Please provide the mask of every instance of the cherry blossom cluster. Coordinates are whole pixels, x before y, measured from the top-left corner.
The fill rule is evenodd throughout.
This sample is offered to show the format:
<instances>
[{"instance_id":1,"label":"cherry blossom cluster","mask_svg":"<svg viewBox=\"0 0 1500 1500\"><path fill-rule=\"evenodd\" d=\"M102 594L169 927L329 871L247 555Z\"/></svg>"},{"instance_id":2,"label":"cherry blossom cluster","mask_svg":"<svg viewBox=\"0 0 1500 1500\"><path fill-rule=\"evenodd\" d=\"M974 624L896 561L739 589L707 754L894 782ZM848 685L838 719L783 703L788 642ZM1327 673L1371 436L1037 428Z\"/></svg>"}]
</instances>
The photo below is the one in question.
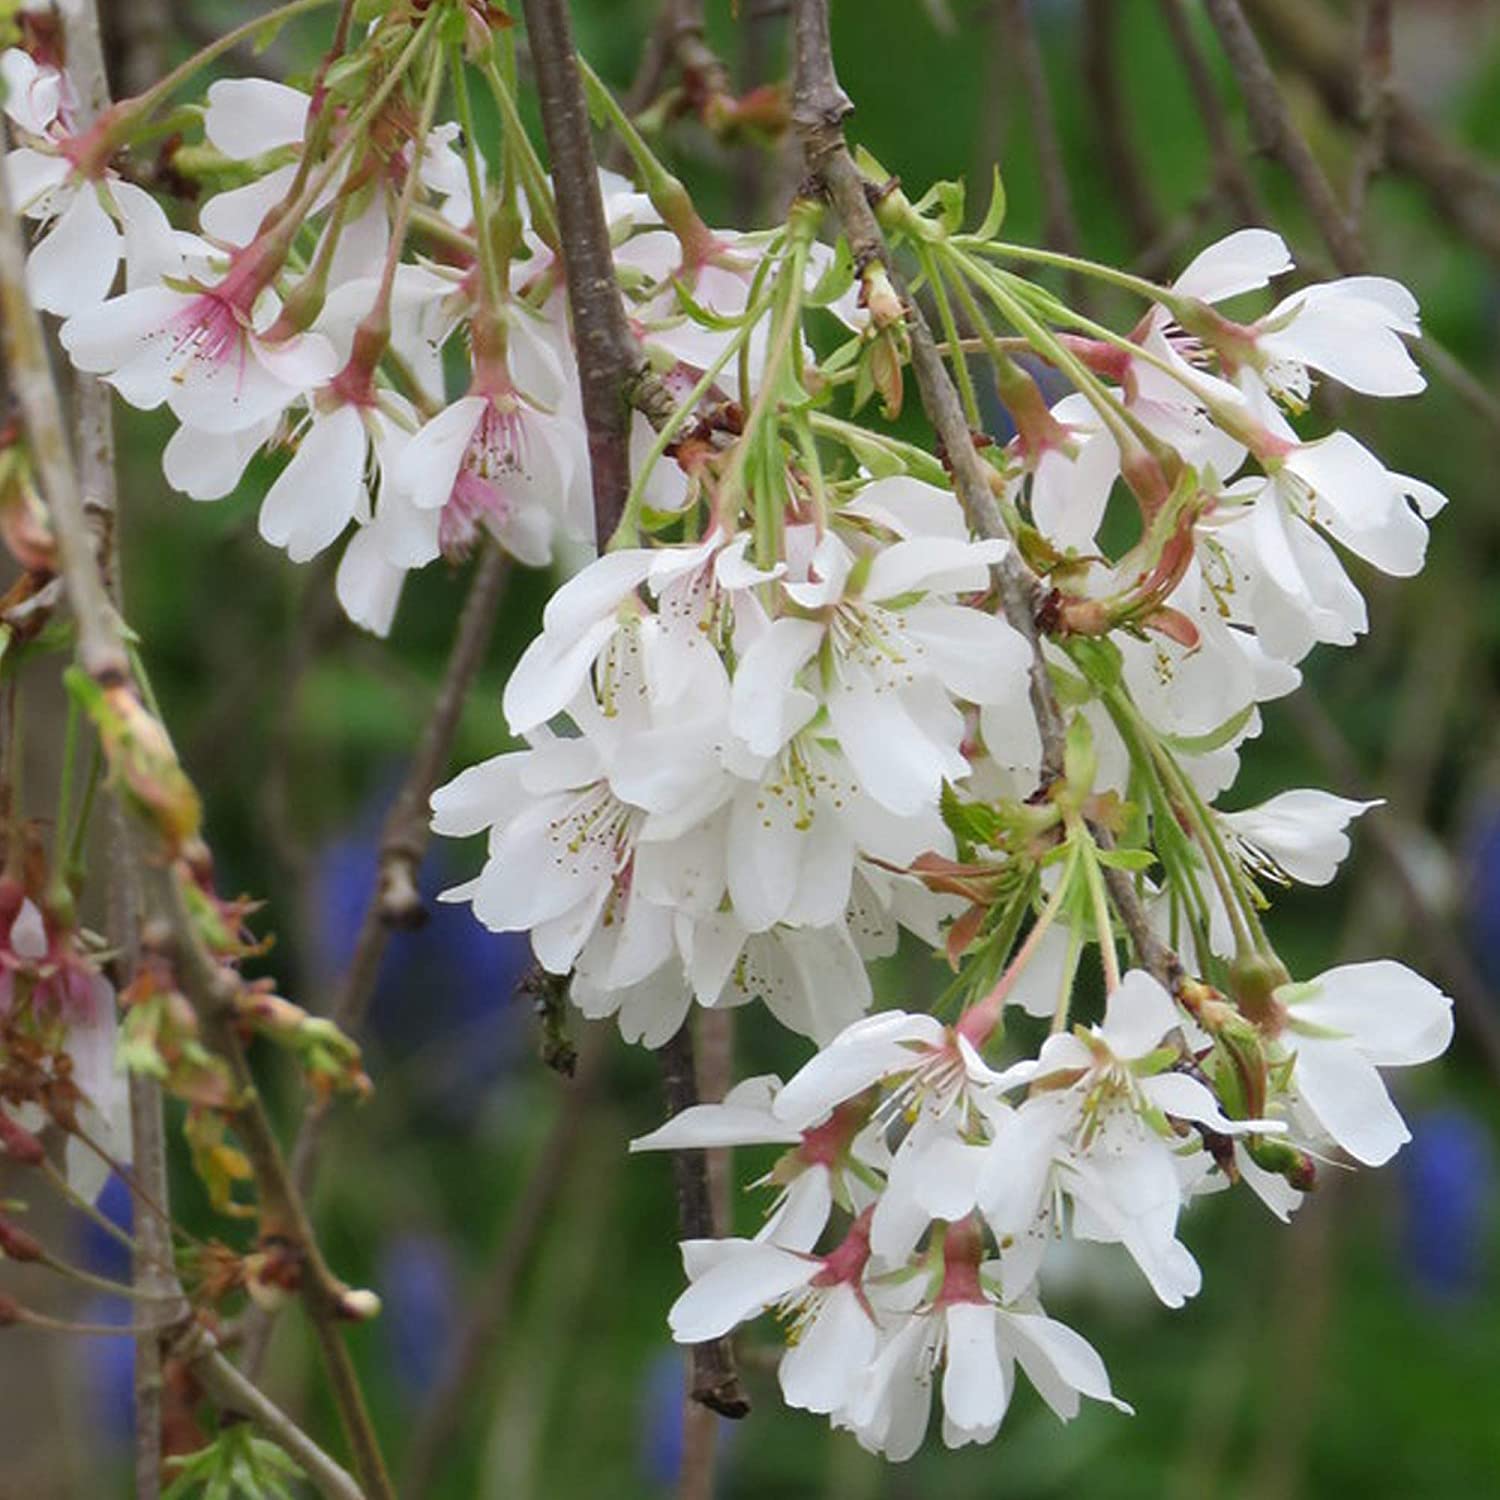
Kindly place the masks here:
<instances>
[{"instance_id":1,"label":"cherry blossom cluster","mask_svg":"<svg viewBox=\"0 0 1500 1500\"><path fill-rule=\"evenodd\" d=\"M772 1308L788 1323L782 1391L896 1460L921 1444L937 1383L950 1446L994 1437L1021 1372L1064 1420L1087 1398L1121 1405L1090 1343L1042 1309L1049 1263L1068 1239L1119 1246L1168 1308L1196 1294L1202 1278L1178 1228L1194 1198L1241 1183L1285 1219L1331 1155L1381 1165L1408 1136L1378 1069L1434 1059L1452 1034L1448 998L1395 962L1355 963L1295 982L1265 929L1270 886L1331 882L1366 804L1303 788L1236 811L1221 810L1266 702L1292 691L1315 644L1352 645L1368 618L1345 558L1401 578L1418 572L1441 494L1385 465L1349 431L1313 431L1315 386L1326 378L1369 398L1416 395L1417 304L1400 284L1368 275L1265 294L1296 268L1276 233L1244 228L1203 251L1170 286L1002 240L1003 193L970 233L955 184L913 202L867 158L880 224L915 279L909 295L878 256L851 251L811 197L762 234L710 228L595 80L594 100L633 156L636 181L600 176L619 294L643 355L629 498L613 536L594 536L587 435L551 189L519 116L504 30L474 48L451 5L396 5L308 91L249 79L214 82L202 106L203 140L175 160L211 186L188 232L122 168L160 101L152 91L79 130L65 75L19 49L0 58L17 146L6 160L10 191L37 227L28 280L72 360L140 408L166 406L180 423L162 455L167 480L194 500L220 499L277 463L258 512L263 537L305 562L347 536L335 587L352 619L386 633L407 571L495 544L532 567L567 560L567 541L599 554L557 589L503 696L516 747L462 772L432 797L437 832L489 840L478 874L450 893L494 932L521 932L587 1017L615 1016L626 1039L661 1047L701 1008L759 1004L818 1049L789 1082L757 1077L635 1143L665 1149L779 1145L773 1207L755 1238L688 1242L673 1334L698 1344ZM910 356L906 296L931 307L984 476L981 507L937 454L896 434ZM942 993L874 1014L870 961L895 953L903 932L946 959ZM1059 266L1139 300L1138 321L1122 333L1066 305L1044 281ZM489 88L503 123L497 161L480 152L467 95L471 73ZM435 119L447 89L460 119Z\"/></svg>"}]
</instances>

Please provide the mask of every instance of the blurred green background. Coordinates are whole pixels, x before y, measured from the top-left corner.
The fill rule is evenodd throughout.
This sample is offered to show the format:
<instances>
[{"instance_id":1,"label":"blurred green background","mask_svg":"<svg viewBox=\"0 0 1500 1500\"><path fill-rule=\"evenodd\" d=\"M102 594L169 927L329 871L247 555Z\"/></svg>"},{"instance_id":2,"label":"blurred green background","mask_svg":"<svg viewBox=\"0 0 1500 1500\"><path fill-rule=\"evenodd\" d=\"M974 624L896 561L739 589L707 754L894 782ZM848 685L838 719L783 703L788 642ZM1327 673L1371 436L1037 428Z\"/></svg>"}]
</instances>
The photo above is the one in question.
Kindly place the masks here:
<instances>
[{"instance_id":1,"label":"blurred green background","mask_svg":"<svg viewBox=\"0 0 1500 1500\"><path fill-rule=\"evenodd\" d=\"M1449 493L1423 577L1401 585L1351 566L1371 601L1372 637L1353 653L1325 648L1307 664L1307 709L1272 704L1229 806L1296 784L1384 796L1335 890L1284 897L1271 929L1304 973L1343 959L1393 953L1433 972L1466 961L1475 975L1452 1055L1395 1086L1416 1140L1385 1172L1333 1171L1289 1231L1241 1193L1197 1205L1182 1233L1205 1267L1205 1292L1179 1314L1162 1311L1121 1254L1082 1258L1061 1268L1048 1307L1089 1334L1137 1417L1091 1408L1065 1430L1023 1390L993 1446L949 1455L935 1438L910 1465L890 1468L776 1397L771 1327L751 1328L743 1345L754 1414L719 1434L722 1497L1173 1497L1479 1497L1500 1494L1500 1283L1496 1268L1497 1055L1477 1039L1500 1019L1500 766L1495 734L1500 595L1495 588L1500 432L1440 380L1421 401L1328 407L1388 461ZM681 1434L681 1370L663 1319L680 1285L668 1159L626 1156L625 1142L662 1116L654 1061L603 1033L592 1087L567 1086L536 1061L522 944L483 933L462 908L392 943L366 1044L375 1098L338 1113L315 1206L331 1261L350 1282L379 1290L386 1316L350 1336L398 1475L447 1358L494 1291L539 1156L555 1190L544 1228L517 1265L506 1317L485 1341L423 1500L650 1498L672 1494ZM167 492L158 470L165 420L121 411L127 609L188 768L203 789L224 891L263 894L282 991L316 1008L327 1002L371 883L374 837L441 672L465 580L437 565L410 581L391 641L380 644L343 624L332 598L332 559L295 569L255 535L262 470L231 500L197 506ZM1082 244L1090 255L1169 270L1238 221L1222 200L1202 122L1155 0L1117 0L1104 66L1117 83L1149 203L1122 200L1114 118L1085 41L1101 6L1033 3ZM858 111L850 130L916 193L937 177L967 176L982 197L994 161L1004 169L1013 239L1040 239L1044 218L1035 139L1003 4L843 0L835 4L835 55ZM15 1465L0 1457L3 1500L128 1493L128 1344L48 1351L47 1429L14 1433ZM1434 334L1490 389L1500 300L1496 262L1458 237L1409 179L1387 172L1372 184L1366 224L1373 267L1410 283ZM1480 155L1500 151L1500 3L1397 0L1397 78L1425 113ZM662 143L713 223L750 223L775 210L799 178L795 158L727 152L693 124L673 125ZM506 671L536 629L550 580L517 574L454 755L457 766L509 746L498 703ZM710 39L746 83L782 76L786 7L710 0ZM609 81L626 89L657 11L655 0L577 0L579 45ZM1196 4L1187 5L1250 173L1291 244L1321 265L1318 243L1276 165L1252 156L1232 84ZM269 1389L337 1447L312 1345L295 1309L279 1321ZM1350 170L1352 139L1293 70L1282 73L1294 111L1337 183ZM740 1011L736 1071L794 1070L807 1048ZM160 55L175 59L245 8L188 0L168 7ZM214 1219L174 1143L174 1204L192 1229L235 1241L239 1226ZM910 955L883 973L888 997L928 994L932 960ZM317 54L311 25L284 34L267 63L296 72ZM427 862L429 891L468 874L478 851L440 848ZM295 1100L273 1057L260 1057L290 1123ZM1397 858L1428 907L1415 916L1391 860ZM735 1189L741 1228L756 1224L758 1195ZM138 20L133 3L105 2L122 35ZM757 1177L770 1157L740 1152L737 1182ZM1308 5L1350 23L1360 6ZM23 1376L0 1363L0 1389Z\"/></svg>"}]
</instances>

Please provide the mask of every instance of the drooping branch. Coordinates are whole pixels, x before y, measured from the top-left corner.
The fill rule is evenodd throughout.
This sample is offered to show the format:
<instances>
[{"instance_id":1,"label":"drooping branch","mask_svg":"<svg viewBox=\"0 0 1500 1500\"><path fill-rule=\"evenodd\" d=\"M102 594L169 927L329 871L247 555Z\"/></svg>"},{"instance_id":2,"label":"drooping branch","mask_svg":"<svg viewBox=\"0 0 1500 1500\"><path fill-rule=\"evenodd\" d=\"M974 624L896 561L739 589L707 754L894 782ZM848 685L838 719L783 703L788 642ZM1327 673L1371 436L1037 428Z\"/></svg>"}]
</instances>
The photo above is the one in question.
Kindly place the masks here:
<instances>
[{"instance_id":1,"label":"drooping branch","mask_svg":"<svg viewBox=\"0 0 1500 1500\"><path fill-rule=\"evenodd\" d=\"M630 332L616 281L608 229L598 185L596 160L566 0L524 0L524 11L556 198L568 299L577 354L593 486L596 541L602 551L621 517L630 484L629 446L630 388L642 364L641 350Z\"/></svg>"},{"instance_id":2,"label":"drooping branch","mask_svg":"<svg viewBox=\"0 0 1500 1500\"><path fill-rule=\"evenodd\" d=\"M390 1483L335 1320L362 1316L366 1311L333 1276L318 1251L304 1207L286 1169L272 1126L249 1070L235 1022L237 983L205 946L174 872L133 838L127 849L165 929L183 991L196 1012L204 1044L225 1063L235 1090L234 1124L255 1178L263 1225L288 1241L303 1261L302 1293L329 1364L331 1381L364 1488L372 1500L394 1500ZM132 680L122 624L110 600L91 533L38 314L25 292L25 244L5 183L0 180L0 298L11 382L20 400L30 446L58 540L63 579L76 624L79 666L103 689L124 686Z\"/></svg>"},{"instance_id":3,"label":"drooping branch","mask_svg":"<svg viewBox=\"0 0 1500 1500\"><path fill-rule=\"evenodd\" d=\"M821 183L841 221L857 268L879 258L905 303L912 353L912 365L924 410L940 442L960 500L975 530L992 538L1008 535L984 462L978 457L957 391L923 313L895 265L873 209L867 185L848 149L842 123L854 106L836 80L829 35L827 0L798 0L793 13L796 72L792 118L800 134L810 174ZM996 568L1002 609L1008 623L1026 639L1031 648L1030 699L1041 742L1043 780L1048 783L1062 774L1066 729L1047 665L1037 618L1039 583L1013 548ZM1176 957L1155 937L1138 892L1124 871L1106 871L1108 889L1143 966L1170 988L1177 978ZM1094 829L1096 840L1107 843L1107 833Z\"/></svg>"},{"instance_id":4,"label":"drooping branch","mask_svg":"<svg viewBox=\"0 0 1500 1500\"><path fill-rule=\"evenodd\" d=\"M616 279L601 197L582 82L576 63L566 0L523 0L564 248L564 267L573 322L593 483L596 535L601 551L618 525L630 484L629 431L632 401L649 408L643 388L652 385L642 352L627 324ZM691 1392L696 1400L731 1417L745 1416L750 1406L740 1385L727 1338L693 1347ZM686 1239L711 1232L697 1205L709 1203L707 1165L701 1152L674 1155L682 1232ZM697 1102L688 1022L660 1054L669 1101L679 1110ZM684 1069L680 1057L685 1049L689 1060Z\"/></svg>"},{"instance_id":5,"label":"drooping branch","mask_svg":"<svg viewBox=\"0 0 1500 1500\"><path fill-rule=\"evenodd\" d=\"M1243 224L1257 224L1264 221L1265 215L1256 189L1245 166L1242 154L1233 136L1221 96L1183 0L1160 0L1164 21L1183 68L1210 143L1218 185Z\"/></svg>"},{"instance_id":6,"label":"drooping branch","mask_svg":"<svg viewBox=\"0 0 1500 1500\"><path fill-rule=\"evenodd\" d=\"M1206 0L1206 5L1243 96L1258 147L1282 163L1340 271L1351 275L1364 268L1365 254L1356 228L1350 221L1303 134L1296 128L1272 69L1237 0Z\"/></svg>"},{"instance_id":7,"label":"drooping branch","mask_svg":"<svg viewBox=\"0 0 1500 1500\"><path fill-rule=\"evenodd\" d=\"M1385 152L1389 167L1421 185L1434 212L1491 259L1500 261L1500 171L1444 135L1397 84L1386 85ZM1351 63L1359 50L1348 31L1320 8L1303 0L1248 0L1249 8L1261 26L1275 54L1316 88L1326 108L1336 117L1358 127L1363 117L1363 92L1360 73Z\"/></svg>"}]
</instances>

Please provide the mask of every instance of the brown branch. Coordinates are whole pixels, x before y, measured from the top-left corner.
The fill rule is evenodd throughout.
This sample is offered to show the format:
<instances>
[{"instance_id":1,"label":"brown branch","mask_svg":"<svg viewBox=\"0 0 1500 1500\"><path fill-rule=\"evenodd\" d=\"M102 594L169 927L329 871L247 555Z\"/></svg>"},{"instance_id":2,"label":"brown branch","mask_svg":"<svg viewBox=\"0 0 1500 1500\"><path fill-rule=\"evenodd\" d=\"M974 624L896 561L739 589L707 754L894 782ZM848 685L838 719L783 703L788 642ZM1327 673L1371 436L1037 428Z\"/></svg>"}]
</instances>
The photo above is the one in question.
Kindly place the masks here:
<instances>
[{"instance_id":1,"label":"brown branch","mask_svg":"<svg viewBox=\"0 0 1500 1500\"><path fill-rule=\"evenodd\" d=\"M1150 245L1160 238L1162 231L1161 215L1134 141L1129 111L1123 91L1119 27L1122 11L1116 0L1086 0L1083 21L1082 74L1092 107L1089 113L1095 127L1096 144L1111 188L1119 204L1136 249Z\"/></svg>"},{"instance_id":2,"label":"brown branch","mask_svg":"<svg viewBox=\"0 0 1500 1500\"><path fill-rule=\"evenodd\" d=\"M1489 258L1500 262L1500 171L1441 133L1398 85L1387 90L1386 149L1390 169L1406 174L1423 187L1435 212ZM1362 118L1362 93L1359 76L1349 64L1358 47L1345 28L1308 0L1246 0L1277 55L1312 85L1332 115L1357 126Z\"/></svg>"},{"instance_id":3,"label":"brown branch","mask_svg":"<svg viewBox=\"0 0 1500 1500\"><path fill-rule=\"evenodd\" d=\"M94 544L37 313L24 291L25 244L5 183L0 180L0 296L12 384L21 401L29 442L59 542L62 573L77 626L79 664L102 687L129 682L129 664L120 620L108 596ZM234 1021L238 979L219 965L203 943L174 872L133 842L135 864L169 931L180 984L197 1013L203 1041L227 1064L238 1100L231 1117L255 1176L264 1227L283 1235L304 1258L303 1296L321 1336L334 1319L364 1313L323 1263L300 1199L288 1175L268 1117L248 1069ZM350 1400L335 1378L335 1393L363 1483L373 1500L387 1500L393 1494L363 1402ZM329 1327L327 1343L344 1346Z\"/></svg>"},{"instance_id":4,"label":"brown branch","mask_svg":"<svg viewBox=\"0 0 1500 1500\"><path fill-rule=\"evenodd\" d=\"M1348 192L1348 217L1357 232L1362 225L1370 181L1385 165L1390 82L1393 62L1392 0L1364 0L1359 57L1358 92L1360 136L1351 171Z\"/></svg>"},{"instance_id":5,"label":"brown branch","mask_svg":"<svg viewBox=\"0 0 1500 1500\"><path fill-rule=\"evenodd\" d=\"M112 394L103 381L91 375L75 375L73 386L74 443L83 498L109 597L118 606L121 588ZM141 882L130 856L131 829L118 796L108 797L108 837L112 853L107 878L107 927L114 954L110 976L117 992L130 982L139 960ZM156 1500L163 1488L162 1423L163 1402L162 1343L159 1334L143 1332L135 1338L133 1362L133 1468L137 1500ZM142 1299L143 1323L175 1322L187 1312L174 1266L170 1224L160 1213L138 1214L132 1261L132 1284ZM128 1179L157 1205L166 1205L169 1197L161 1091L157 1080L133 1071L127 1081L133 1175ZM79 0L62 11L68 69L78 98L78 127L89 125L110 103L99 15L93 0Z\"/></svg>"},{"instance_id":6,"label":"brown branch","mask_svg":"<svg viewBox=\"0 0 1500 1500\"><path fill-rule=\"evenodd\" d=\"M1206 0L1206 5L1243 96L1258 147L1282 163L1341 273L1354 274L1365 266L1365 254L1356 229L1347 218L1328 179L1290 115L1274 73L1237 0Z\"/></svg>"},{"instance_id":7,"label":"brown branch","mask_svg":"<svg viewBox=\"0 0 1500 1500\"><path fill-rule=\"evenodd\" d=\"M1183 0L1159 0L1163 17L1185 73L1210 144L1218 186L1244 224L1262 224L1266 217L1256 189L1244 165L1241 151L1231 129L1221 96L1187 11Z\"/></svg>"},{"instance_id":8,"label":"brown branch","mask_svg":"<svg viewBox=\"0 0 1500 1500\"><path fill-rule=\"evenodd\" d=\"M619 523L630 480L628 441L631 402L653 408L645 359L625 320L601 201L583 88L576 62L566 0L523 0L564 250L565 273L574 329L593 484L596 535L601 551ZM748 1412L727 1339L696 1350L693 1396L732 1417ZM675 1158L684 1238L711 1232L711 1218L696 1215L695 1204L708 1201L707 1168L701 1153L681 1153ZM677 1052L692 1043L685 1030L660 1053L669 1096L680 1110L697 1102L691 1064L683 1071Z\"/></svg>"},{"instance_id":9,"label":"brown branch","mask_svg":"<svg viewBox=\"0 0 1500 1500\"><path fill-rule=\"evenodd\" d=\"M597 167L566 0L522 0L543 126L550 158L592 474L596 541L602 551L619 523L630 482L629 443L629 392L643 365L641 352L629 329L614 272L613 256L597 180Z\"/></svg>"},{"instance_id":10,"label":"brown branch","mask_svg":"<svg viewBox=\"0 0 1500 1500\"><path fill-rule=\"evenodd\" d=\"M402 1473L401 1493L410 1500L421 1500L431 1492L488 1360L507 1340L520 1282L561 1191L567 1183L589 1119L588 1108L603 1061L602 1040L589 1032L584 1039L576 1073L558 1108L546 1138L531 1165L516 1203L511 1209L486 1282L467 1302L464 1328L418 1414Z\"/></svg>"},{"instance_id":11,"label":"brown branch","mask_svg":"<svg viewBox=\"0 0 1500 1500\"><path fill-rule=\"evenodd\" d=\"M694 1401L727 1417L740 1418L749 1412L749 1401L739 1381L729 1338L723 1337L691 1347L689 1394ZM681 1235L684 1240L715 1237L715 1217L705 1153L701 1151L676 1151L672 1156ZM691 1016L659 1053L668 1119L699 1103Z\"/></svg>"}]
</instances>

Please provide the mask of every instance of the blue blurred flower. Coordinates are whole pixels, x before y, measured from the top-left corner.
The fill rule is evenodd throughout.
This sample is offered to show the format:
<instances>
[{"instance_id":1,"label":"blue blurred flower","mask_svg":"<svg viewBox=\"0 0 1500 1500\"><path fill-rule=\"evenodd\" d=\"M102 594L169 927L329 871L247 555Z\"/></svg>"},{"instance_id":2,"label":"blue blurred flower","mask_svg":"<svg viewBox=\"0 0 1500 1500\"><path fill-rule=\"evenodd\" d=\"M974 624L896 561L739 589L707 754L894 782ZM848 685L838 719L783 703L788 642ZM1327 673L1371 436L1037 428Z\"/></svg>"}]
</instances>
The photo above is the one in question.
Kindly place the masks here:
<instances>
[{"instance_id":1,"label":"blue blurred flower","mask_svg":"<svg viewBox=\"0 0 1500 1500\"><path fill-rule=\"evenodd\" d=\"M393 933L385 955L371 1008L370 1034L377 1046L400 1058L421 1058L414 1080L422 1096L456 1121L470 1119L473 1099L524 1056L528 1015L515 998L516 986L530 964L530 949L523 934L492 934L475 921L468 907L438 903L435 895L472 871L454 869L454 854L440 844L422 865L419 885L430 916L421 929ZM381 823L387 798L378 799L365 809L355 827L321 851L314 883L318 970L333 982L348 962L374 886Z\"/></svg>"},{"instance_id":2,"label":"blue blurred flower","mask_svg":"<svg viewBox=\"0 0 1500 1500\"><path fill-rule=\"evenodd\" d=\"M1405 1261L1415 1286L1425 1295L1444 1300L1464 1300L1476 1294L1486 1259L1485 1242L1491 1227L1495 1193L1494 1153L1484 1122L1455 1107L1425 1113L1411 1121L1413 1140L1403 1155L1402 1242Z\"/></svg>"},{"instance_id":3,"label":"blue blurred flower","mask_svg":"<svg viewBox=\"0 0 1500 1500\"><path fill-rule=\"evenodd\" d=\"M654 1358L647 1372L642 1401L640 1462L643 1476L649 1483L675 1494L684 1454L684 1409L686 1397L685 1362L683 1349L663 1350ZM721 1417L716 1419L715 1466L722 1473L729 1459L729 1453L737 1434L736 1424Z\"/></svg>"},{"instance_id":4,"label":"blue blurred flower","mask_svg":"<svg viewBox=\"0 0 1500 1500\"><path fill-rule=\"evenodd\" d=\"M438 1235L413 1231L393 1239L381 1252L378 1274L384 1312L379 1324L387 1347L388 1361L403 1397L410 1403L426 1392L439 1378L445 1353L452 1346L458 1320L458 1282L450 1248Z\"/></svg>"}]
</instances>

